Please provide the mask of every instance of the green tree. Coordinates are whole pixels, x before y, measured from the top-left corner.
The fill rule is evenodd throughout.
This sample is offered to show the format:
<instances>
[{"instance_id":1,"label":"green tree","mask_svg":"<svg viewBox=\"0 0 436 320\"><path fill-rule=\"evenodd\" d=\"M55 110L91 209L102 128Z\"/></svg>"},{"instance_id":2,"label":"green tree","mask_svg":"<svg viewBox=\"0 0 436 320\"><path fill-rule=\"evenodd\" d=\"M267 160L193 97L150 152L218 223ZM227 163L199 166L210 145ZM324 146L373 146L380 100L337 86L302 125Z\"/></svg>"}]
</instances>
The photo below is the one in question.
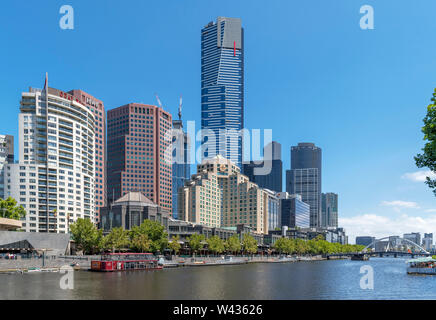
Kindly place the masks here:
<instances>
[{"instance_id":1,"label":"green tree","mask_svg":"<svg viewBox=\"0 0 436 320\"><path fill-rule=\"evenodd\" d=\"M0 199L0 217L11 219L19 220L24 217L25 217L26 213L25 208L21 205L17 205L17 201L13 198L11 197L6 198L8 199Z\"/></svg>"},{"instance_id":2,"label":"green tree","mask_svg":"<svg viewBox=\"0 0 436 320\"><path fill-rule=\"evenodd\" d=\"M230 237L229 237L225 243L225 246L226 250L233 252L231 253L236 253L240 251L241 249L241 244L238 235L235 234Z\"/></svg>"},{"instance_id":3,"label":"green tree","mask_svg":"<svg viewBox=\"0 0 436 320\"><path fill-rule=\"evenodd\" d=\"M432 172L436 173L436 88L433 93L433 97L431 99L432 103L428 105L427 110L427 116L423 119L424 125L421 130L424 134L424 138L422 138L426 141L424 148L422 149L423 153L418 155L414 157L417 167L421 168L425 167L429 168ZM433 191L436 196L436 179L432 179L429 177L426 178L426 183Z\"/></svg>"},{"instance_id":4,"label":"green tree","mask_svg":"<svg viewBox=\"0 0 436 320\"><path fill-rule=\"evenodd\" d=\"M75 223L70 224L70 232L78 250L82 250L84 254L93 254L99 252L101 248L102 244L102 230L97 230L96 226L92 223L90 219L86 219L78 218Z\"/></svg>"},{"instance_id":5,"label":"green tree","mask_svg":"<svg viewBox=\"0 0 436 320\"><path fill-rule=\"evenodd\" d=\"M181 248L181 244L179 242L180 238L179 235L172 237L172 241L168 243L168 246L170 250L171 250L177 255Z\"/></svg>"},{"instance_id":6,"label":"green tree","mask_svg":"<svg viewBox=\"0 0 436 320\"><path fill-rule=\"evenodd\" d=\"M215 254L217 254L222 253L225 249L225 245L223 240L217 236L215 235L206 240L208 244L208 249L214 253Z\"/></svg>"},{"instance_id":7,"label":"green tree","mask_svg":"<svg viewBox=\"0 0 436 320\"><path fill-rule=\"evenodd\" d=\"M130 247L136 252L140 252L142 253L151 251L152 246L152 242L148 237L146 234L140 233L133 235L133 237L130 241Z\"/></svg>"},{"instance_id":8,"label":"green tree","mask_svg":"<svg viewBox=\"0 0 436 320\"><path fill-rule=\"evenodd\" d=\"M295 244L295 250L298 255L303 255L307 253L308 249L308 247L306 241L301 239L296 239Z\"/></svg>"},{"instance_id":9,"label":"green tree","mask_svg":"<svg viewBox=\"0 0 436 320\"><path fill-rule=\"evenodd\" d=\"M129 235L128 231L124 230L121 226L117 228L113 228L109 234L104 237L103 241L103 245L105 249L109 249L113 251L122 249L128 247L130 243Z\"/></svg>"},{"instance_id":10,"label":"green tree","mask_svg":"<svg viewBox=\"0 0 436 320\"><path fill-rule=\"evenodd\" d=\"M280 254L285 252L286 250L286 248L287 238L282 237L282 238L277 239L275 243L273 244L273 248L280 253Z\"/></svg>"},{"instance_id":11,"label":"green tree","mask_svg":"<svg viewBox=\"0 0 436 320\"><path fill-rule=\"evenodd\" d=\"M154 253L158 251L162 252L166 248L168 247L168 236L163 225L156 221L153 221L146 218L140 226L135 226L129 231L131 240L140 234L145 234L151 242L150 246L150 250Z\"/></svg>"},{"instance_id":12,"label":"green tree","mask_svg":"<svg viewBox=\"0 0 436 320\"><path fill-rule=\"evenodd\" d=\"M245 252L251 254L257 253L258 246L257 242L252 236L248 234L244 234L242 242L242 247Z\"/></svg>"},{"instance_id":13,"label":"green tree","mask_svg":"<svg viewBox=\"0 0 436 320\"><path fill-rule=\"evenodd\" d=\"M205 238L203 234L194 233L189 237L188 242L191 249L194 254L200 249L203 247L202 240L203 242Z\"/></svg>"}]
</instances>

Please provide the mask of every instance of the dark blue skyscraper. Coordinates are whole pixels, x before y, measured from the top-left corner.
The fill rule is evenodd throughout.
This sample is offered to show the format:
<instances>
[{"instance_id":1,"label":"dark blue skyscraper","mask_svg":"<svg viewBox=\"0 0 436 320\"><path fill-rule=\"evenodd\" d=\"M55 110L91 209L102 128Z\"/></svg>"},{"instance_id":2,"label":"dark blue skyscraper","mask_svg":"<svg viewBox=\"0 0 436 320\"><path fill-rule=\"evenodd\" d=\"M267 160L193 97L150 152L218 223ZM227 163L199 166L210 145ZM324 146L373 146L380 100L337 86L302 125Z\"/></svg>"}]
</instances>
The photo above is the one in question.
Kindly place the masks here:
<instances>
[{"instance_id":1,"label":"dark blue skyscraper","mask_svg":"<svg viewBox=\"0 0 436 320\"><path fill-rule=\"evenodd\" d=\"M310 205L310 227L320 227L321 205L321 173L322 153L321 148L317 147L312 143L299 143L298 146L291 147L291 170L287 170L286 175L286 191L291 194L300 194L302 197L302 201Z\"/></svg>"},{"instance_id":2,"label":"dark blue skyscraper","mask_svg":"<svg viewBox=\"0 0 436 320\"><path fill-rule=\"evenodd\" d=\"M233 161L240 167L242 163L242 138L239 131L244 127L244 43L243 30L241 26L241 20L237 18L218 17L216 22L211 22L202 29L201 38L201 124L203 130L210 130L203 134L203 147L208 149L202 154L206 158L210 158L218 154Z\"/></svg>"},{"instance_id":3,"label":"dark blue skyscraper","mask_svg":"<svg viewBox=\"0 0 436 320\"><path fill-rule=\"evenodd\" d=\"M172 217L176 219L178 218L178 192L179 188L184 186L185 181L189 181L190 177L189 141L189 137L187 135L183 130L183 124L181 120L181 114L179 114L180 120L173 120L173 148L173 156L172 175L173 173L172 182Z\"/></svg>"},{"instance_id":4,"label":"dark blue skyscraper","mask_svg":"<svg viewBox=\"0 0 436 320\"><path fill-rule=\"evenodd\" d=\"M282 192L282 172L281 148L281 144L273 140L271 143L264 147L264 160L261 164L257 164L253 161L243 164L243 172L251 181L256 183L262 188L266 188L272 190L276 192ZM255 172L255 168L263 167L269 166L271 170L268 174L262 175L264 174L256 175Z\"/></svg>"}]
</instances>

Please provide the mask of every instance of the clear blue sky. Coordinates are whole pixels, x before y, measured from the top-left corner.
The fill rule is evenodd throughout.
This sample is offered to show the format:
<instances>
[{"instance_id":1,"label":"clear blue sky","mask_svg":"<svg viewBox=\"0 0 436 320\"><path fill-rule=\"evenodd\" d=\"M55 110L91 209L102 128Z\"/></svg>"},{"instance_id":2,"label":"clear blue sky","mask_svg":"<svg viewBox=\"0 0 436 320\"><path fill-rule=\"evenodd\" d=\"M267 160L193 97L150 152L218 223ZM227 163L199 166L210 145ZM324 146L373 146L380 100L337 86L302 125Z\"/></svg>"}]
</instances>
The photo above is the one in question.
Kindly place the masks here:
<instances>
[{"instance_id":1,"label":"clear blue sky","mask_svg":"<svg viewBox=\"0 0 436 320\"><path fill-rule=\"evenodd\" d=\"M403 176L417 171L413 158L423 145L420 127L433 90L436 86L436 2L432 0L410 1L391 0L377 1L366 0L256 1L199 1L187 0L161 1L70 1L3 1L0 5L0 106L3 112L0 119L1 133L17 135L20 93L30 86L43 87L45 71L49 73L49 85L63 90L82 89L103 100L107 110L131 102L156 103L154 92L158 93L165 106L176 116L179 94L184 96L183 120L200 120L200 29L218 16L241 17L245 33L245 127L250 128L273 128L273 139L281 143L285 170L289 168L289 147L300 142L314 142L323 149L323 192L338 192L340 201L340 222L354 238L356 233L372 233L379 235L409 231L436 231L436 199L426 185ZM75 9L75 30L59 29L59 8L66 3ZM361 30L359 8L365 4L373 5L375 12L375 30Z\"/></svg>"}]
</instances>

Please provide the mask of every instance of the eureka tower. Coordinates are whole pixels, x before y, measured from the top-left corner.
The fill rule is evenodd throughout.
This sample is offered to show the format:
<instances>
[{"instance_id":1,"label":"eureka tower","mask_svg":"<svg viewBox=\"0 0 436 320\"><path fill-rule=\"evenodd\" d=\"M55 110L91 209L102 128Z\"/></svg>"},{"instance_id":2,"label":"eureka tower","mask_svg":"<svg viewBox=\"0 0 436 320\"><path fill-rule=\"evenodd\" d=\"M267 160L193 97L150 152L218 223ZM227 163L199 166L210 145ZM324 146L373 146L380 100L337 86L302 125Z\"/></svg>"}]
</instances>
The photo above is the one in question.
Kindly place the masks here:
<instances>
[{"instance_id":1,"label":"eureka tower","mask_svg":"<svg viewBox=\"0 0 436 320\"><path fill-rule=\"evenodd\" d=\"M201 36L201 123L203 131L202 141L204 150L203 158L211 158L218 154L232 161L241 167L242 163L242 138L240 133L244 126L244 37L240 19L236 18L218 17L216 22L211 22L202 29Z\"/></svg>"}]
</instances>

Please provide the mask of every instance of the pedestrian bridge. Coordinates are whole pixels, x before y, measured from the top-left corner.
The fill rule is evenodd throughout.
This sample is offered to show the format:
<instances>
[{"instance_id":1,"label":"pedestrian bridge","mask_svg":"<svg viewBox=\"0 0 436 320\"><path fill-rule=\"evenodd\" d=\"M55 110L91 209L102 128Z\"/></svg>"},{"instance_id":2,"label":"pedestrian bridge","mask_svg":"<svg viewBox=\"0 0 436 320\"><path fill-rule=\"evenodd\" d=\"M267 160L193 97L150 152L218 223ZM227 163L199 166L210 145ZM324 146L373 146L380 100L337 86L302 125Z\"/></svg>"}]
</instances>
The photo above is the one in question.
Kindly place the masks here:
<instances>
[{"instance_id":1,"label":"pedestrian bridge","mask_svg":"<svg viewBox=\"0 0 436 320\"><path fill-rule=\"evenodd\" d=\"M376 239L359 252L349 253L339 253L327 255L327 258L338 257L345 257L343 256L352 257L377 256L381 257L386 256L401 257L408 256L412 258L416 256L431 256L432 254L419 245L408 239L402 238L397 238L397 240L400 240L402 244L405 243L408 245L411 245L414 251L409 250L403 251L394 248L390 248L390 243L389 241L386 250L380 251L382 250L376 251L367 251L370 247L375 246L376 243L385 240L392 238L390 237L383 237L385 238Z\"/></svg>"}]
</instances>

